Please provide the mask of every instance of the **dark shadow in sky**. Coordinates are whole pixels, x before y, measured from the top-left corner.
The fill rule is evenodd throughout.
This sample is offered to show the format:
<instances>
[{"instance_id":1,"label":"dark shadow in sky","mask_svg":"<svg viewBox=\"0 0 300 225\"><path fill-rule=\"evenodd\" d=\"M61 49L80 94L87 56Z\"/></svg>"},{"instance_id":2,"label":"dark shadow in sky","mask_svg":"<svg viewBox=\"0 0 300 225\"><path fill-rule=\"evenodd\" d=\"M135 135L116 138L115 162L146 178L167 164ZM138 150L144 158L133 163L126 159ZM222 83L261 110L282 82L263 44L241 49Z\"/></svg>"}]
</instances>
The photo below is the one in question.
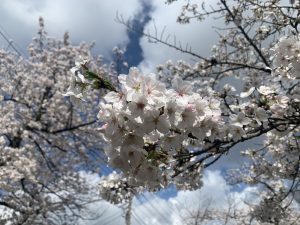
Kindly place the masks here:
<instances>
[{"instance_id":1,"label":"dark shadow in sky","mask_svg":"<svg viewBox=\"0 0 300 225\"><path fill-rule=\"evenodd\" d=\"M127 63L128 63L128 67L118 65L118 67L121 71L118 72L126 74L128 73L128 69L133 66L137 66L143 59L143 51L141 46L140 45L140 40L143 36L141 34L131 30L128 30L127 33L129 40L129 41L125 48L124 58ZM136 29L134 30L143 30L146 24L151 20L151 16L150 15L153 10L153 5L152 7L151 1L143 0L141 0L142 8L142 10L136 15L132 21L130 21L131 25Z\"/></svg>"}]
</instances>

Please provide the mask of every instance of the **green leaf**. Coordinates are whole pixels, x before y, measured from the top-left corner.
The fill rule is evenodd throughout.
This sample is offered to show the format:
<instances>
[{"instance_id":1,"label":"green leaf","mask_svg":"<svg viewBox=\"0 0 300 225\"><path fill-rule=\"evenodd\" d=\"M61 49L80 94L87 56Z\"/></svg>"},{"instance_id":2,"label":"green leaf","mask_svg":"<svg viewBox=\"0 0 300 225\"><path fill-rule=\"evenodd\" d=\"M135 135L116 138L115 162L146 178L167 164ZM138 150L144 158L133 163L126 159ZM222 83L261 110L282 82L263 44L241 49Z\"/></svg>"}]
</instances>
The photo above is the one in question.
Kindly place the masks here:
<instances>
[{"instance_id":1,"label":"green leaf","mask_svg":"<svg viewBox=\"0 0 300 225\"><path fill-rule=\"evenodd\" d=\"M93 80L94 79L99 79L99 77L96 73L86 70L85 72L85 76L84 74L85 78Z\"/></svg>"},{"instance_id":2,"label":"green leaf","mask_svg":"<svg viewBox=\"0 0 300 225\"><path fill-rule=\"evenodd\" d=\"M96 89L98 89L102 88L107 89L111 91L116 91L116 90L112 84L107 80L101 77L95 73L88 70L85 70L85 71L84 75L86 79L88 79L92 81L92 87Z\"/></svg>"},{"instance_id":3,"label":"green leaf","mask_svg":"<svg viewBox=\"0 0 300 225\"><path fill-rule=\"evenodd\" d=\"M104 87L104 88L109 90L112 91L116 91L115 87L108 81L104 79L100 79L103 81Z\"/></svg>"}]
</instances>

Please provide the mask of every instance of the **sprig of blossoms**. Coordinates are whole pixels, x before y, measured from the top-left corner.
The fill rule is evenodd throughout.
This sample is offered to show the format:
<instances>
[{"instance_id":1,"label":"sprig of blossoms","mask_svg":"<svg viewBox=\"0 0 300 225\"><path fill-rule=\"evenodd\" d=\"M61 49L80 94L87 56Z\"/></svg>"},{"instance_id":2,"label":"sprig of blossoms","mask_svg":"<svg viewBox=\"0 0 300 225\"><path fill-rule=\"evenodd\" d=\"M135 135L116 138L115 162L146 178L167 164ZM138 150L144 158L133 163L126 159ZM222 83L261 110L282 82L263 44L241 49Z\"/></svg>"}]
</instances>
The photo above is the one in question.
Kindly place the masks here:
<instances>
[{"instance_id":1,"label":"sprig of blossoms","mask_svg":"<svg viewBox=\"0 0 300 225\"><path fill-rule=\"evenodd\" d=\"M131 68L128 75L119 75L120 92L113 91L104 96L104 102L100 103L101 108L97 117L105 124L100 129L110 146L106 151L110 166L119 169L130 178L131 185L141 185L150 188L156 188L161 186L165 186L175 181L174 176L178 168L174 155L183 153L185 151L193 151L188 148L191 137L199 142L203 141L205 138L213 140L222 136L222 120L219 100L211 97L202 97L198 94L193 92L193 87L190 82L184 81L178 76L174 77L171 89L166 89L165 85L157 80L155 74L144 75L136 68ZM197 180L195 186L200 185L199 176L194 180ZM187 166L189 161L193 161L189 158L186 163Z\"/></svg>"},{"instance_id":2,"label":"sprig of blossoms","mask_svg":"<svg viewBox=\"0 0 300 225\"><path fill-rule=\"evenodd\" d=\"M89 89L97 89L104 88L113 91L115 91L115 89L109 81L105 78L100 75L89 70L87 66L89 62L89 60L85 58L79 58L75 63L75 67L71 68L72 75L72 80L71 84L68 88L66 93L63 94L63 96L69 96L71 101L76 105L80 105L81 101L85 101L86 93Z\"/></svg>"},{"instance_id":3,"label":"sprig of blossoms","mask_svg":"<svg viewBox=\"0 0 300 225\"><path fill-rule=\"evenodd\" d=\"M106 200L114 204L119 204L123 203L130 198L133 190L128 184L126 177L122 177L119 173L113 172L107 176L102 179L99 185L99 189L101 197Z\"/></svg>"}]
</instances>

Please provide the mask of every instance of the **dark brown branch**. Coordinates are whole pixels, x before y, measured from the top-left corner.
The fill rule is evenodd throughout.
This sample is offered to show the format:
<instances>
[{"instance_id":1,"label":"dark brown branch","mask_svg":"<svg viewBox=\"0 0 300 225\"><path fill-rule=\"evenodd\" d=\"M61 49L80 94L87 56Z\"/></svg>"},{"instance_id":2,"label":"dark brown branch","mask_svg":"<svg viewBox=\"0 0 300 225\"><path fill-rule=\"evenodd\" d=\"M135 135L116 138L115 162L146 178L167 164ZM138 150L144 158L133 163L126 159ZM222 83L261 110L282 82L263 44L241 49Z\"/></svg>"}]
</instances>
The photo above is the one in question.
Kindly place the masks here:
<instances>
[{"instance_id":1,"label":"dark brown branch","mask_svg":"<svg viewBox=\"0 0 300 225\"><path fill-rule=\"evenodd\" d=\"M148 33L146 33L142 30L139 30L130 25L128 21L127 23L123 18L122 16L117 15L116 21L120 23L127 27L127 29L128 29L141 35L148 38L151 41L158 43L160 43L174 49L179 51L190 55L203 60L207 62L211 61L210 60L194 52L187 48L183 49L181 45L181 43L178 47L177 42L175 37L174 40L174 44L170 44L167 40L168 38L165 40L163 40L157 36L158 35L153 36ZM157 30L155 26L155 31L157 35ZM164 28L163 31L165 30Z\"/></svg>"},{"instance_id":2,"label":"dark brown branch","mask_svg":"<svg viewBox=\"0 0 300 225\"><path fill-rule=\"evenodd\" d=\"M65 132L75 130L81 127L83 127L88 126L97 122L97 120L93 120L91 121L86 123L75 125L77 126L73 126L68 128L59 129L55 131L50 132L53 134L56 134Z\"/></svg>"}]
</instances>

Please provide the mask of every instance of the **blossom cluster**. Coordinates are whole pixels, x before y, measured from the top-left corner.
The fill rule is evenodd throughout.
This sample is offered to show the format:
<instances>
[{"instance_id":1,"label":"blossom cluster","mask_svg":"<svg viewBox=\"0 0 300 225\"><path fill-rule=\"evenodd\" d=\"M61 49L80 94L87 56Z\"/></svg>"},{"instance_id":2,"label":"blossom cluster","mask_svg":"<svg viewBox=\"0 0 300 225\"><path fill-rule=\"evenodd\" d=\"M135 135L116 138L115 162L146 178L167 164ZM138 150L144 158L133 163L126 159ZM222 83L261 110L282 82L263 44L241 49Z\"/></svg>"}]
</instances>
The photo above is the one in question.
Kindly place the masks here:
<instances>
[{"instance_id":1,"label":"blossom cluster","mask_svg":"<svg viewBox=\"0 0 300 225\"><path fill-rule=\"evenodd\" d=\"M290 37L284 37L280 39L278 43L274 46L275 55L274 60L274 65L276 66L276 70L275 71L281 75L281 76L289 78L298 79L300 78L300 41L298 36L294 36Z\"/></svg>"},{"instance_id":2,"label":"blossom cluster","mask_svg":"<svg viewBox=\"0 0 300 225\"><path fill-rule=\"evenodd\" d=\"M200 143L205 139L214 140L223 134L220 102L217 98L209 97L202 97L198 94L193 92L193 88L190 82L184 81L178 76L172 80L172 89L166 89L165 85L157 80L155 74L144 75L136 68L131 68L128 75L119 75L120 88L120 92L109 92L104 97L105 102L101 103L101 107L98 117L104 124L100 130L102 131L106 140L110 143L110 147L106 151L110 165L121 170L125 174L130 177L129 181L135 185L145 185L151 188L159 187L161 185L167 185L171 180L175 172L173 169L174 160L173 155L184 153L192 138L195 142Z\"/></svg>"},{"instance_id":3,"label":"blossom cluster","mask_svg":"<svg viewBox=\"0 0 300 225\"><path fill-rule=\"evenodd\" d=\"M261 223L264 223L279 224L280 221L287 216L287 213L282 206L282 200L284 197L282 192L281 195L269 196L264 196L259 205L254 206L251 211L252 216L253 216L258 219Z\"/></svg>"},{"instance_id":4,"label":"blossom cluster","mask_svg":"<svg viewBox=\"0 0 300 225\"><path fill-rule=\"evenodd\" d=\"M7 142L3 136L0 139L0 164L1 166L0 175L2 179L0 181L0 186L7 186L7 180L18 183L17 182L21 179L25 177L29 180L36 181L35 175L36 175L37 160L33 157L31 152L27 151L25 147L17 149L13 148L5 147Z\"/></svg>"},{"instance_id":5,"label":"blossom cluster","mask_svg":"<svg viewBox=\"0 0 300 225\"><path fill-rule=\"evenodd\" d=\"M101 197L106 200L114 204L118 204L123 203L130 198L133 190L137 192L137 189L132 189L128 184L126 177L124 177L120 174L119 174L114 171L110 174L102 179L99 185L99 189Z\"/></svg>"}]
</instances>

